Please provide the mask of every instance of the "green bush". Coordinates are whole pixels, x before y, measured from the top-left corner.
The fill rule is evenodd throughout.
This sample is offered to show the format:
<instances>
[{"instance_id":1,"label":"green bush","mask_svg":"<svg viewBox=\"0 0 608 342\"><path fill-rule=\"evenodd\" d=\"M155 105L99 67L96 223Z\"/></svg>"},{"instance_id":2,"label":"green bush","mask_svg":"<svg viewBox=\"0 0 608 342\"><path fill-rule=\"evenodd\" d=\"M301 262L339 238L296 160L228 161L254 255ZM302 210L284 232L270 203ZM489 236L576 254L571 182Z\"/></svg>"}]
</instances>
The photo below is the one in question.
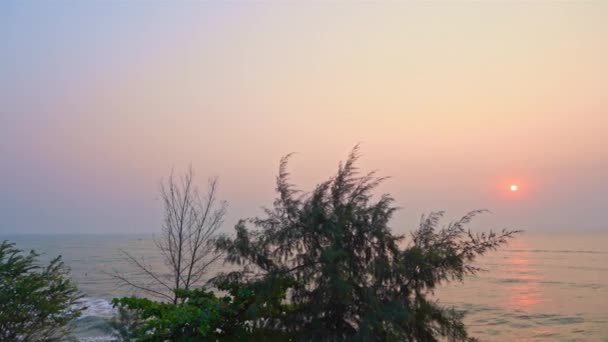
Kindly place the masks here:
<instances>
[{"instance_id":1,"label":"green bush","mask_svg":"<svg viewBox=\"0 0 608 342\"><path fill-rule=\"evenodd\" d=\"M146 298L128 297L113 299L113 305L119 308L123 315L129 313L134 315L130 320L140 322L127 334L121 333L123 340L152 341L214 341L218 340L227 341L241 341L245 340L268 341L275 341L285 339L284 333L272 330L255 329L251 323L263 317L267 317L271 314L265 310L257 311L252 310L257 296L247 288L222 288L231 294L218 298L213 292L200 289L176 291L178 303L154 301ZM115 326L119 332L125 331L124 324L122 330L119 326ZM267 306L270 310L276 307Z\"/></svg>"},{"instance_id":2,"label":"green bush","mask_svg":"<svg viewBox=\"0 0 608 342\"><path fill-rule=\"evenodd\" d=\"M20 250L15 248L15 244L4 240L0 245L0 341L63 341L68 338L72 327L71 323L79 316L83 307L78 305L78 301L81 297L76 286L69 278L69 271L59 257L54 258L46 267L38 265L39 254L31 250L26 256Z\"/></svg>"}]
</instances>

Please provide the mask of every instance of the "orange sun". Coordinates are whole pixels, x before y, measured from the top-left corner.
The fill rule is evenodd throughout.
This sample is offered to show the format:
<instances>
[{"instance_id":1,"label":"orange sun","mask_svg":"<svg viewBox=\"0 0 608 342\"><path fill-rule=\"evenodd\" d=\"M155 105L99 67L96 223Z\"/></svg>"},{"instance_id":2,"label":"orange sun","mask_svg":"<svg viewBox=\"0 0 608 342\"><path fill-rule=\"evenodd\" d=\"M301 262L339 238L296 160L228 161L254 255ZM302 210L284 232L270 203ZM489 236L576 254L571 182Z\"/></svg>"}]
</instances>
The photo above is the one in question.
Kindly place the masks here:
<instances>
[{"instance_id":1,"label":"orange sun","mask_svg":"<svg viewBox=\"0 0 608 342\"><path fill-rule=\"evenodd\" d=\"M515 192L518 191L518 186L514 184L509 186L511 187L509 188L511 192Z\"/></svg>"}]
</instances>

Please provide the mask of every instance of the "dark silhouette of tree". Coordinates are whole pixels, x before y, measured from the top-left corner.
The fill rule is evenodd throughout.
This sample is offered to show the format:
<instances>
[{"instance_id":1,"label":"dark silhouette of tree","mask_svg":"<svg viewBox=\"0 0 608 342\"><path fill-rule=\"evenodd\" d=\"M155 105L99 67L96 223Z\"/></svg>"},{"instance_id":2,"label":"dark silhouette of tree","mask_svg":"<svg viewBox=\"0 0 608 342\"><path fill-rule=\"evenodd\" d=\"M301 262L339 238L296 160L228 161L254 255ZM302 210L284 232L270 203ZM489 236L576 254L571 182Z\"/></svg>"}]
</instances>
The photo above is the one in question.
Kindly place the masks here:
<instances>
[{"instance_id":1,"label":"dark silhouette of tree","mask_svg":"<svg viewBox=\"0 0 608 342\"><path fill-rule=\"evenodd\" d=\"M22 250L16 249L14 244L4 240L0 245L0 341L64 341L70 334L73 320L79 316L84 308L78 301L81 297L75 284L69 279L69 270L61 260L60 256L52 259L47 266L41 266L38 259L39 255L34 250L24 255Z\"/></svg>"},{"instance_id":2,"label":"dark silhouette of tree","mask_svg":"<svg viewBox=\"0 0 608 342\"><path fill-rule=\"evenodd\" d=\"M164 221L160 238L155 241L169 271L168 277L159 270L155 270L142 259L138 259L127 251L123 251L126 260L144 275L144 280L138 280L127 274L116 272L110 274L121 283L142 291L151 296L177 303L179 298L177 294L179 290L187 290L196 286L200 285L210 266L221 257L221 253L216 253L213 242L215 234L222 224L226 211L226 202L217 200L218 184L218 178L213 178L209 180L207 193L202 196L194 183L194 173L191 167L186 174L177 181L172 174L166 182L161 183L161 197L164 208Z\"/></svg>"},{"instance_id":3,"label":"dark silhouette of tree","mask_svg":"<svg viewBox=\"0 0 608 342\"><path fill-rule=\"evenodd\" d=\"M220 286L252 290L256 295L255 301L249 304L249 312L265 312L252 322L254 328L282 331L298 340L353 341L437 341L441 338L457 341L471 340L462 321L462 314L442 306L428 297L440 283L451 281L462 281L464 276L480 271L473 263L477 257L502 245L518 231L507 231L476 234L466 229L467 224L482 211L474 211L444 226L440 226L441 211L422 218L419 228L407 239L390 231L389 222L396 209L391 196L385 193L374 199L373 192L384 179L376 177L373 172L361 175L355 165L359 157L359 148L355 147L344 164L340 165L337 174L308 193L299 192L290 182L287 168L289 155L281 160L277 184L278 197L271 208L265 210L265 216L237 223L235 238L224 236L218 239L217 248L226 254L226 262L242 265L242 270L219 275L215 280Z\"/></svg>"}]
</instances>

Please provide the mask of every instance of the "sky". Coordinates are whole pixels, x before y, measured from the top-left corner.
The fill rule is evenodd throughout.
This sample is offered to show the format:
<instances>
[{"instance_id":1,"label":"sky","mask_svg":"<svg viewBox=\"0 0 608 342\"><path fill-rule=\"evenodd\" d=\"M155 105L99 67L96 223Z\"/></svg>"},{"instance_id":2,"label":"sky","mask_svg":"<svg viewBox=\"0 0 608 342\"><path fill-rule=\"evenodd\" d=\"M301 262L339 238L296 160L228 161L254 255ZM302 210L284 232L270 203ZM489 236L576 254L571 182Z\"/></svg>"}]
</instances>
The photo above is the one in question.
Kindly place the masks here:
<instances>
[{"instance_id":1,"label":"sky","mask_svg":"<svg viewBox=\"0 0 608 342\"><path fill-rule=\"evenodd\" d=\"M151 233L160 231L162 208L158 199L159 181L173 170L178 174L192 164L202 188L210 176L220 176L220 197L230 202L224 230L229 232L238 219L262 214L261 207L271 205L279 158L296 151L290 165L293 181L306 191L330 176L355 144L360 143L363 156L358 166L391 177L378 191L391 193L400 209L392 223L393 230L404 233L416 227L421 214L444 209L449 220L474 209L487 208L493 212L478 223L483 228L517 228L533 231L585 230L608 232L603 215L608 206L608 2L602 1L307 2L259 1L8 1L0 4L0 233ZM508 191L511 183L520 186L517 192Z\"/></svg>"}]
</instances>

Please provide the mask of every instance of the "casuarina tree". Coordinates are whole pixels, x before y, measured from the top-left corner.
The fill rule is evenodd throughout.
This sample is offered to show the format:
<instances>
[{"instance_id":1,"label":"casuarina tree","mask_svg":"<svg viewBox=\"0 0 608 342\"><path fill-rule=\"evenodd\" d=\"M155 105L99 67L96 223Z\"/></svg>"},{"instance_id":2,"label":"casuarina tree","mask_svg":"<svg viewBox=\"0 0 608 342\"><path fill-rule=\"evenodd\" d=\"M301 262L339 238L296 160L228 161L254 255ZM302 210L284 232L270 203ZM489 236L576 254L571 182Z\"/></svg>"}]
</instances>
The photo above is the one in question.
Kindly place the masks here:
<instances>
[{"instance_id":1,"label":"casuarina tree","mask_svg":"<svg viewBox=\"0 0 608 342\"><path fill-rule=\"evenodd\" d=\"M431 296L438 285L451 281L462 281L466 275L474 274L480 270L474 262L477 257L506 243L517 231L474 233L466 228L471 220L484 211L474 211L455 221L441 226L442 211L422 217L420 225L409 237L393 234L389 225L396 208L392 197L386 193L375 197L374 192L384 180L373 173L361 174L356 166L360 151L355 148L333 177L319 184L310 192L301 192L291 184L287 170L289 155L281 160L276 190L279 195L271 208L265 209L265 216L238 222L235 237L222 236L217 243L217 248L226 254L226 262L242 266L238 271L222 274L216 278L216 283L256 291L256 301L251 303L250 312L265 312L251 323L253 327L278 330L297 340L352 341L434 341L442 339L457 341L471 340L462 321L462 314L433 300Z\"/></svg>"}]
</instances>

